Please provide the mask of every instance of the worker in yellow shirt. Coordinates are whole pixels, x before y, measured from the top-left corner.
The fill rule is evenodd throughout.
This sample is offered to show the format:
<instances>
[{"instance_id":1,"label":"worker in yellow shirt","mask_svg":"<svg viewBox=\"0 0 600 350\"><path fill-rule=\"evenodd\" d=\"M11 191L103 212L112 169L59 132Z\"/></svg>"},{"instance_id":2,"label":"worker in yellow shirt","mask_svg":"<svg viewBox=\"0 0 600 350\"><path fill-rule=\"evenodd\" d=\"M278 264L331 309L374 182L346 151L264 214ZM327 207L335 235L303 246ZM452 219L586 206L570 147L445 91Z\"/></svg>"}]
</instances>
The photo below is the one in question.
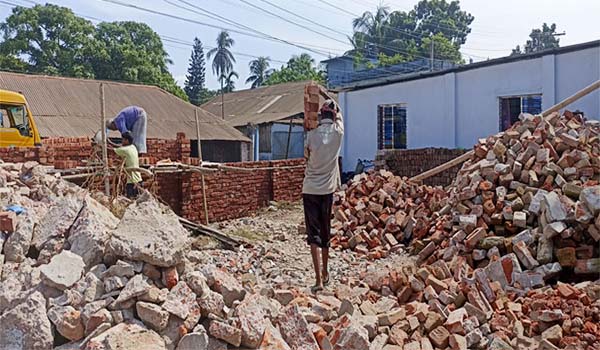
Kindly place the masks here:
<instances>
[{"instance_id":1,"label":"worker in yellow shirt","mask_svg":"<svg viewBox=\"0 0 600 350\"><path fill-rule=\"evenodd\" d=\"M125 168L139 168L139 162L138 151L136 147L133 143L133 138L131 134L127 132L122 135L122 146L114 149L115 153L124 159L125 163ZM142 178L140 172L128 170L127 175L126 194L128 198L133 199L137 197L139 193L138 188L141 188L142 184Z\"/></svg>"}]
</instances>

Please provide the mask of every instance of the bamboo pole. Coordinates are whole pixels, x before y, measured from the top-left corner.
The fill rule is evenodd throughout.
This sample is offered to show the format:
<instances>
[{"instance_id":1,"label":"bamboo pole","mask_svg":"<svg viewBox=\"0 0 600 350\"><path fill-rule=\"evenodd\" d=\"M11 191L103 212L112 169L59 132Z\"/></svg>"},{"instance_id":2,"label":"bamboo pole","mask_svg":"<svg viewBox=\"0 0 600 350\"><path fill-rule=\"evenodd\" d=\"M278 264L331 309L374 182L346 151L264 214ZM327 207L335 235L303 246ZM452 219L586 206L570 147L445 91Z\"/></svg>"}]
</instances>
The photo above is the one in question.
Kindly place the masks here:
<instances>
[{"instance_id":1,"label":"bamboo pole","mask_svg":"<svg viewBox=\"0 0 600 350\"><path fill-rule=\"evenodd\" d=\"M110 184L108 176L109 172L108 165L108 160L106 124L105 108L105 104L104 83L100 83L100 100L101 114L102 148L103 169L104 183L105 195L110 196Z\"/></svg>"},{"instance_id":2,"label":"bamboo pole","mask_svg":"<svg viewBox=\"0 0 600 350\"><path fill-rule=\"evenodd\" d=\"M203 196L203 205L206 225L207 224L208 226L209 222L208 207L207 203L206 192L205 178L204 173L201 173L201 180ZM197 136L197 143L198 153L200 160L201 162L202 160L201 142L200 133L200 129L198 115L198 111L196 107L195 112L195 116Z\"/></svg>"},{"instance_id":3,"label":"bamboo pole","mask_svg":"<svg viewBox=\"0 0 600 350\"><path fill-rule=\"evenodd\" d=\"M294 117L292 116L289 123L287 142L286 149L285 159L288 159L289 157L289 151L291 139L291 135L292 131Z\"/></svg>"},{"instance_id":4,"label":"bamboo pole","mask_svg":"<svg viewBox=\"0 0 600 350\"><path fill-rule=\"evenodd\" d=\"M419 182L462 163L470 158L475 153L472 150L450 161L433 168L411 178L409 180ZM580 90L571 96L565 99L546 110L541 113L542 116L546 116L554 112L556 112L574 102L596 90L600 88L600 80L599 80Z\"/></svg>"}]
</instances>

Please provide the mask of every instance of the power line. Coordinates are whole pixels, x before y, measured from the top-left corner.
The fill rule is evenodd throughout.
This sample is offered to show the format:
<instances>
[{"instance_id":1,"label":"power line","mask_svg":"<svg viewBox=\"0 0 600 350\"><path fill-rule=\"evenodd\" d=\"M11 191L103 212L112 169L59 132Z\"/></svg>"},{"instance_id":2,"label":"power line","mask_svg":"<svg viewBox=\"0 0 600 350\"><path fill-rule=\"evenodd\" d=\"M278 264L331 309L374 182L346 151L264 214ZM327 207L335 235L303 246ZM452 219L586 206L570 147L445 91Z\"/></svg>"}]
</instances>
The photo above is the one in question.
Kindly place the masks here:
<instances>
[{"instance_id":1,"label":"power line","mask_svg":"<svg viewBox=\"0 0 600 350\"><path fill-rule=\"evenodd\" d=\"M348 37L348 33L345 33L325 25L323 23L319 23L301 15L295 13L273 3L267 0L258 0L264 3L268 4L282 11L287 13L304 20L310 23L327 29L335 33Z\"/></svg>"},{"instance_id":2,"label":"power line","mask_svg":"<svg viewBox=\"0 0 600 350\"><path fill-rule=\"evenodd\" d=\"M310 47L314 48L328 50L323 52L331 53L332 48L328 47L317 46L309 44L295 42L278 38L257 30L253 28L234 21L227 18L218 14L205 9L188 2L184 0L176 0L182 3L193 8L194 9L187 8L183 6L179 5L168 0L163 0L175 7L200 15L207 16L210 18L230 24L242 29L247 30L265 37L271 39L298 47L299 44L301 48ZM197 12L201 11L202 13Z\"/></svg>"},{"instance_id":3,"label":"power line","mask_svg":"<svg viewBox=\"0 0 600 350\"><path fill-rule=\"evenodd\" d=\"M350 15L354 17L354 18L362 16L352 12L351 12L326 0L316 0L325 4L342 12ZM452 27L442 25L438 22L430 21L431 24L436 24L437 28L461 34L465 33L464 32ZM399 33L402 33L421 39L426 36L419 34L410 34L404 31L401 31L391 26L387 25L383 25L383 26ZM478 35L487 36L485 35L471 32L466 34L474 34Z\"/></svg>"},{"instance_id":4,"label":"power line","mask_svg":"<svg viewBox=\"0 0 600 350\"><path fill-rule=\"evenodd\" d=\"M222 18L222 20L228 22L232 22L232 21L217 14L201 8L184 0L177 0L180 2L192 7L201 11L209 14L218 18ZM168 0L164 0L164 1L177 7L198 14L198 12L188 8L175 4ZM237 22L234 22L236 25L244 27L255 32L263 34L269 36L269 35L248 27L244 25ZM394 48L389 48L398 52L403 52L401 51ZM261 9L257 5L252 8ZM350 57L354 58L356 56L346 55ZM416 57L427 58L422 56L418 56ZM288 21L287 18L283 20ZM404 53L410 54L411 53L405 52ZM384 47L386 46L378 45ZM389 73L394 73L393 71ZM283 39L278 39L281 40ZM374 44L377 45L379 44ZM412 63L407 63L410 64Z\"/></svg>"},{"instance_id":5,"label":"power line","mask_svg":"<svg viewBox=\"0 0 600 350\"><path fill-rule=\"evenodd\" d=\"M243 0L239 0L247 5L262 11L271 15L284 21L292 24L298 27L299 27L316 34L341 43L348 45L347 41L342 41L336 38L320 32L313 29L309 27L290 20L283 17L275 13L256 5L249 2L250 1Z\"/></svg>"},{"instance_id":6,"label":"power line","mask_svg":"<svg viewBox=\"0 0 600 350\"><path fill-rule=\"evenodd\" d=\"M106 2L114 4L121 6L135 9L141 11L182 21L221 30L227 30L231 32L243 35L271 41L281 42L304 49L305 50L315 53L319 55L327 57L329 55L321 51L317 50L280 39L270 36L267 38L249 33L225 27L211 24L163 12L150 9L116 0L98 0L101 1Z\"/></svg>"},{"instance_id":7,"label":"power line","mask_svg":"<svg viewBox=\"0 0 600 350\"><path fill-rule=\"evenodd\" d=\"M331 38L331 37L320 32L311 29L303 25L299 24L295 22L273 13L272 12L261 7L248 2L247 0L239 0L242 2L254 8L261 9L265 12L273 15L289 23L299 26L324 37ZM368 43L372 45L398 53L409 55L411 55L415 57L429 59L429 57L414 55L410 52L399 49L395 47L385 45L374 42L366 41ZM340 42L342 41L336 39L332 39ZM319 23L313 22L319 25ZM358 48L352 48L356 50ZM180 0L178 1L184 1ZM366 50L367 49L361 49Z\"/></svg>"}]
</instances>

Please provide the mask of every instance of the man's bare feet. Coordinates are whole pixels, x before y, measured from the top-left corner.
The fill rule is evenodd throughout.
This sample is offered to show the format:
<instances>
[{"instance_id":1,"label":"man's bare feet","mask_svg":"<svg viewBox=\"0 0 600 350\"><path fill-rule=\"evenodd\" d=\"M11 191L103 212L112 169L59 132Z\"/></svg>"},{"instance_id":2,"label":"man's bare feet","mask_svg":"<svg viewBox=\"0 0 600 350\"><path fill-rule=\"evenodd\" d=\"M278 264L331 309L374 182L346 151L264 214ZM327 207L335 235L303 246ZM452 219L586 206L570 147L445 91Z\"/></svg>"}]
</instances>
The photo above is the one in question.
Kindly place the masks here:
<instances>
[{"instance_id":1,"label":"man's bare feet","mask_svg":"<svg viewBox=\"0 0 600 350\"><path fill-rule=\"evenodd\" d=\"M314 294L315 293L319 291L321 291L325 288L323 288L323 283L319 283L315 284L312 288L311 286L311 290Z\"/></svg>"},{"instance_id":2,"label":"man's bare feet","mask_svg":"<svg viewBox=\"0 0 600 350\"><path fill-rule=\"evenodd\" d=\"M323 271L322 274L323 281L323 285L326 286L329 284L329 273L325 271Z\"/></svg>"}]
</instances>

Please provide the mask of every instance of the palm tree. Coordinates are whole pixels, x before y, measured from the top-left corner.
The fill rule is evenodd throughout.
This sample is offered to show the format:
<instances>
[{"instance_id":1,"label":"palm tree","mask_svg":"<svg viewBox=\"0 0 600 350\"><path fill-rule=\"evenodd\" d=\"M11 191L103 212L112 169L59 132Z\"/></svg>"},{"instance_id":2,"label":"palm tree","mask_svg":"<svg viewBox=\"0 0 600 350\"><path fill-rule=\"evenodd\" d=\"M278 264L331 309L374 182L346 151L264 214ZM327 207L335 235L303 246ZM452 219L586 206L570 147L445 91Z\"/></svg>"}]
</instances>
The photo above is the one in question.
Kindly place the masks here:
<instances>
[{"instance_id":1,"label":"palm tree","mask_svg":"<svg viewBox=\"0 0 600 350\"><path fill-rule=\"evenodd\" d=\"M269 76L274 70L269 68L270 64L269 65L270 58L261 56L254 60L249 63L249 66L251 75L247 78L246 83L252 83L251 89L259 87L267 80Z\"/></svg>"},{"instance_id":2,"label":"palm tree","mask_svg":"<svg viewBox=\"0 0 600 350\"><path fill-rule=\"evenodd\" d=\"M353 24L354 34L351 40L356 49L363 49L367 51L367 55L375 54L379 53L382 45L385 45L387 37L387 31L390 14L388 7L382 6L378 6L376 12L365 11L360 17L353 19L352 24Z\"/></svg>"},{"instance_id":3,"label":"palm tree","mask_svg":"<svg viewBox=\"0 0 600 350\"><path fill-rule=\"evenodd\" d=\"M224 81L223 77L227 77L233 69L233 65L236 61L233 55L229 49L233 46L235 42L229 35L227 31L223 30L218 34L216 41L216 47L207 52L208 59L213 58L212 67L213 73L218 76L221 84L221 97L222 103L221 107L222 117L224 120L224 99L223 95Z\"/></svg>"},{"instance_id":4,"label":"palm tree","mask_svg":"<svg viewBox=\"0 0 600 350\"><path fill-rule=\"evenodd\" d=\"M236 72L232 70L227 76L221 76L219 80L221 81L221 85L223 86L222 91L225 93L229 93L235 90L235 82L233 78L235 77L238 80L239 76Z\"/></svg>"}]
</instances>

